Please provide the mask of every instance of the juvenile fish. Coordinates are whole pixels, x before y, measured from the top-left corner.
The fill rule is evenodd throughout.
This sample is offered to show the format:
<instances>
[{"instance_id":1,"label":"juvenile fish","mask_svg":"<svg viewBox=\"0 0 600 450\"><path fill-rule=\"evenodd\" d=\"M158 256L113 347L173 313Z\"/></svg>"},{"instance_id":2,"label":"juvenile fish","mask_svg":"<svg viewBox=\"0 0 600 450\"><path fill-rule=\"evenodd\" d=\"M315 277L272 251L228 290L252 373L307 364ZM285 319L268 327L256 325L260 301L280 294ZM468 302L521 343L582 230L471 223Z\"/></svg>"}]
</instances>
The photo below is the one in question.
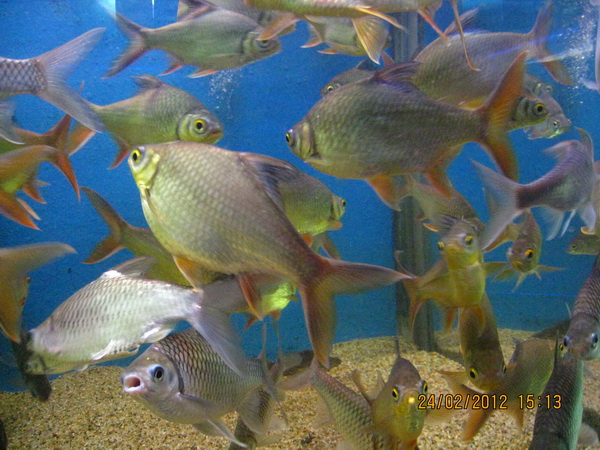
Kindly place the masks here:
<instances>
[{"instance_id":1,"label":"juvenile fish","mask_svg":"<svg viewBox=\"0 0 600 450\"><path fill-rule=\"evenodd\" d=\"M420 408L420 397L427 394L428 387L427 382L422 379L418 371L410 361L398 355L391 370L387 381L384 383L380 375L375 392L367 393L356 370L353 373L355 383L369 404L372 412L373 425L366 429L385 438L390 442L400 442L402 448L411 449L416 447L418 438L422 432L426 417L428 413L427 409Z\"/></svg>"},{"instance_id":2,"label":"juvenile fish","mask_svg":"<svg viewBox=\"0 0 600 450\"><path fill-rule=\"evenodd\" d=\"M126 262L106 272L99 278L78 291L66 300L41 324L29 332L28 348L33 354L27 365L27 370L33 374L47 374L60 373L75 369L85 369L88 365L132 355L136 353L140 345L160 340L173 330L178 322L185 320L194 326L209 342L231 367L241 371L243 354L237 341L237 336L227 314L218 308L218 302L204 303L202 292L155 280L143 279L142 275L147 272L153 262L150 258L138 258Z\"/></svg>"},{"instance_id":3,"label":"juvenile fish","mask_svg":"<svg viewBox=\"0 0 600 450\"><path fill-rule=\"evenodd\" d=\"M260 434L266 434L266 423L256 407L260 389L270 383L272 393L272 381L266 379L261 360L240 359L240 371L236 373L226 364L205 339L192 328L182 332L173 334L153 344L129 366L122 372L121 381L124 391L153 413L166 420L177 423L190 424L203 434L220 435L241 446L246 446L236 439L222 419L222 416L235 410L250 429Z\"/></svg>"},{"instance_id":4,"label":"juvenile fish","mask_svg":"<svg viewBox=\"0 0 600 450\"><path fill-rule=\"evenodd\" d=\"M160 49L170 53L171 65L164 74L171 73L186 65L200 67L191 77L199 77L211 74L221 70L241 67L280 52L280 43L276 39L268 40L258 38L262 28L253 20L241 14L207 5L204 10L187 19L155 29L144 28L128 20L117 13L115 18L118 27L131 42L128 48L113 64L106 77L114 76L152 49Z\"/></svg>"},{"instance_id":5,"label":"juvenile fish","mask_svg":"<svg viewBox=\"0 0 600 450\"><path fill-rule=\"evenodd\" d=\"M308 164L324 173L344 178L366 179L388 206L398 209L398 191L390 176L408 173L424 173L430 183L449 196L449 182L443 170L457 154L456 148L466 142L477 141L490 153L505 174L516 179L518 170L511 144L506 133L508 117L519 98L524 67L525 54L521 54L514 62L486 104L477 110L468 111L446 103L432 100L409 82L415 69L414 63L392 65L377 72L370 78L340 87L322 98L299 123L286 133L286 140L292 152Z\"/></svg>"},{"instance_id":6,"label":"juvenile fish","mask_svg":"<svg viewBox=\"0 0 600 450\"><path fill-rule=\"evenodd\" d=\"M54 105L87 127L99 132L104 131L104 127L99 119L76 91L66 84L66 79L81 62L92 50L101 39L104 33L105 28L97 28L87 32L65 44L51 51L33 58L20 60L5 58L0 58L0 100L20 94L29 94L37 96ZM5 128L0 125L0 131ZM4 137L14 140L4 134Z\"/></svg>"},{"instance_id":7,"label":"juvenile fish","mask_svg":"<svg viewBox=\"0 0 600 450\"><path fill-rule=\"evenodd\" d=\"M129 250L137 257L152 257L156 262L150 269L147 274L149 278L175 283L186 286L190 285L177 267L171 255L158 241L149 229L131 226L113 209L109 203L96 192L86 187L82 187L83 192L88 198L94 208L107 224L110 231L109 235L96 245L84 263L90 264L97 263L111 256L120 250L125 248Z\"/></svg>"},{"instance_id":8,"label":"juvenile fish","mask_svg":"<svg viewBox=\"0 0 600 450\"><path fill-rule=\"evenodd\" d=\"M580 359L589 360L600 358L600 347L598 343L600 335L600 276L599 257L597 257L590 274L584 283L578 294L573 307L569 327L564 337L563 345L575 356Z\"/></svg>"},{"instance_id":9,"label":"juvenile fish","mask_svg":"<svg viewBox=\"0 0 600 450\"><path fill-rule=\"evenodd\" d=\"M542 234L538 224L533 215L530 211L525 211L523 221L518 224L513 224L509 225L510 234L509 239L513 240L513 244L507 251L506 255L509 262L506 268L497 275L493 280L502 281L506 281L514 277L518 278L513 290L518 288L527 276L534 274L541 280L540 272L551 272L563 269L560 268L547 266L539 264L542 247Z\"/></svg>"},{"instance_id":10,"label":"juvenile fish","mask_svg":"<svg viewBox=\"0 0 600 450\"><path fill-rule=\"evenodd\" d=\"M470 224L462 220L445 216L444 230L440 230L441 239L438 244L442 258L425 274L417 277L401 267L399 271L407 276L402 282L410 298L409 321L411 328L422 304L427 300L433 298L441 305L444 313L444 330L448 332L454 321L458 308L470 307L481 328L485 325L486 315L480 304L485 293L486 277L498 270L502 263L484 263L483 254L476 231Z\"/></svg>"},{"instance_id":11,"label":"juvenile fish","mask_svg":"<svg viewBox=\"0 0 600 450\"><path fill-rule=\"evenodd\" d=\"M581 360L566 352L564 346L557 341L556 346L553 370L541 397L540 405L536 414L533 432L533 437L529 450L544 450L552 448L562 448L570 450L576 449L582 422L583 408L583 391L584 385L583 364Z\"/></svg>"},{"instance_id":12,"label":"juvenile fish","mask_svg":"<svg viewBox=\"0 0 600 450\"><path fill-rule=\"evenodd\" d=\"M192 285L196 287L198 273L206 270L241 275L240 283L252 310L258 296L252 278L256 274L280 277L298 287L302 300L311 341L317 358L326 365L333 338L335 323L334 295L341 293L356 293L396 282L403 277L398 272L378 266L350 263L321 257L310 249L269 193L268 180L263 179L243 154L200 143L175 142L138 147L129 156L129 165L140 192L143 211L149 226L158 240L174 257L177 264Z\"/></svg>"},{"instance_id":13,"label":"juvenile fish","mask_svg":"<svg viewBox=\"0 0 600 450\"><path fill-rule=\"evenodd\" d=\"M69 253L75 253L74 249L69 245L58 243L44 243L0 249L0 331L12 341L17 343L21 342L20 334L22 322L22 311L28 292L29 280L27 274Z\"/></svg>"},{"instance_id":14,"label":"juvenile fish","mask_svg":"<svg viewBox=\"0 0 600 450\"><path fill-rule=\"evenodd\" d=\"M21 189L37 201L43 202L37 187L37 176L40 163L47 161L56 166L67 178L73 187L79 200L79 187L68 156L65 150L43 145L35 145L14 150L0 156L0 213L14 221L30 228L38 229L31 217L39 219L33 210L23 201L15 196Z\"/></svg>"},{"instance_id":15,"label":"juvenile fish","mask_svg":"<svg viewBox=\"0 0 600 450\"><path fill-rule=\"evenodd\" d=\"M502 411L513 416L520 430L523 426L524 409L520 399L532 394L535 400L541 394L553 370L554 342L547 340L532 338L518 343L507 367L507 371L500 385L494 389L488 392L490 399L488 408L474 409L472 403L469 409L469 415L463 429L463 439L470 442L494 411L493 407L495 403L497 409L502 401ZM479 392L461 384L463 374L457 375L453 373L441 372L448 384L451 391L465 399L473 399ZM498 399L493 403L491 398Z\"/></svg>"},{"instance_id":16,"label":"juvenile fish","mask_svg":"<svg viewBox=\"0 0 600 450\"><path fill-rule=\"evenodd\" d=\"M568 131L571 125L571 121L566 117L559 103L552 97L553 91L552 86L544 82L540 79L530 74L526 74L524 81L525 91L537 97L546 107L548 114L545 120L540 123L524 128L528 135L529 139L548 138L553 138Z\"/></svg>"},{"instance_id":17,"label":"juvenile fish","mask_svg":"<svg viewBox=\"0 0 600 450\"><path fill-rule=\"evenodd\" d=\"M600 236L596 235L591 235L580 232L569 244L567 249L567 253L574 254L596 255L600 254Z\"/></svg>"},{"instance_id":18,"label":"juvenile fish","mask_svg":"<svg viewBox=\"0 0 600 450\"><path fill-rule=\"evenodd\" d=\"M387 26L383 20L373 16L368 16L362 19L364 26L370 28L370 39L368 43L363 44L357 35L356 30L351 19L342 17L305 16L309 25L310 39L302 48L314 47L322 43L328 44L329 48L319 52L326 54L345 54L354 56L373 55L374 60L379 61L383 49L388 46L390 41Z\"/></svg>"},{"instance_id":19,"label":"juvenile fish","mask_svg":"<svg viewBox=\"0 0 600 450\"><path fill-rule=\"evenodd\" d=\"M506 32L491 33L487 32L466 33L464 39L467 50L475 66L480 70L472 71L461 56L463 49L458 35L450 35L447 42L440 39L432 42L414 58L419 64L412 82L427 95L435 99L455 104L479 104L485 100L496 87L509 67L518 55L527 50L527 59L543 60L543 64L555 80L564 84L572 84L572 80L564 65L558 60L549 60L553 56L547 47L551 31L553 8L552 2L547 2L540 11L533 29L525 34Z\"/></svg>"},{"instance_id":20,"label":"juvenile fish","mask_svg":"<svg viewBox=\"0 0 600 450\"><path fill-rule=\"evenodd\" d=\"M198 100L194 96L183 90L165 83L153 76L145 75L133 78L140 89L136 96L105 106L89 104L119 145L119 151L110 168L117 167L127 156L131 148L141 144L167 142L176 140L214 144L223 136L223 126L220 120L215 116Z\"/></svg>"},{"instance_id":21,"label":"juvenile fish","mask_svg":"<svg viewBox=\"0 0 600 450\"><path fill-rule=\"evenodd\" d=\"M499 340L497 327L494 312L488 295L484 293L480 303L485 315L485 322L482 327L478 313L470 307L463 308L459 315L458 327L460 338L460 351L463 358L465 371L473 385L484 391L491 391L500 385L507 370Z\"/></svg>"},{"instance_id":22,"label":"juvenile fish","mask_svg":"<svg viewBox=\"0 0 600 450\"><path fill-rule=\"evenodd\" d=\"M552 170L538 179L527 184L519 184L475 162L473 163L480 178L495 199L497 209L490 218L486 226L482 241L484 248L497 238L507 225L527 209L536 206L544 206L551 224L548 240L553 239L559 232L563 219L564 212L571 212L565 221L560 236L564 234L574 214L578 213L591 233L593 233L596 219L596 213L593 206L592 193L596 180L593 163L593 144L590 136L585 130L579 129L582 142L574 140L564 141L544 151L559 160Z\"/></svg>"}]
</instances>

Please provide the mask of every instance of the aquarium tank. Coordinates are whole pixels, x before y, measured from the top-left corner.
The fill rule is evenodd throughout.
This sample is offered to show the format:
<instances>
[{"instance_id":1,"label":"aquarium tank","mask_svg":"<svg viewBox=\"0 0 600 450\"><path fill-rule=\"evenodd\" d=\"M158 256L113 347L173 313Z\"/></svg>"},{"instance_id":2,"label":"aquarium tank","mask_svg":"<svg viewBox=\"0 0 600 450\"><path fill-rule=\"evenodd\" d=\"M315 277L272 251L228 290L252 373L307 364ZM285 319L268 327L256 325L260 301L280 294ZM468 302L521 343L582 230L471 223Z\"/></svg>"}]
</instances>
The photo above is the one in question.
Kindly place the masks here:
<instances>
[{"instance_id":1,"label":"aquarium tank","mask_svg":"<svg viewBox=\"0 0 600 450\"><path fill-rule=\"evenodd\" d=\"M598 186L594 147L600 137L597 112L600 107L600 6L596 0L343 0L93 0L0 0L0 338L0 448L255 448L475 448L599 448L600 421L600 275L595 266L600 249Z\"/></svg>"}]
</instances>

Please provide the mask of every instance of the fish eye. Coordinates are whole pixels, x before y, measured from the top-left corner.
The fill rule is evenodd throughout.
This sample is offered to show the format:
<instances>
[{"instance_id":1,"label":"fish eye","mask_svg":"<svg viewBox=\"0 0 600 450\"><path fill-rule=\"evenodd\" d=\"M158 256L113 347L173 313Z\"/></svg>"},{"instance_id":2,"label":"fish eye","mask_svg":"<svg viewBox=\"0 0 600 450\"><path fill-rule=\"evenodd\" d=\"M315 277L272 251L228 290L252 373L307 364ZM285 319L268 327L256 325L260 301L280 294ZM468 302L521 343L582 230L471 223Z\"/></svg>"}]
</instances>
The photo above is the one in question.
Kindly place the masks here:
<instances>
[{"instance_id":1,"label":"fish eye","mask_svg":"<svg viewBox=\"0 0 600 450\"><path fill-rule=\"evenodd\" d=\"M469 372L469 376L474 380L478 378L478 371L475 367L471 368Z\"/></svg>"},{"instance_id":2,"label":"fish eye","mask_svg":"<svg viewBox=\"0 0 600 450\"><path fill-rule=\"evenodd\" d=\"M554 122L553 120L553 128L558 129L559 127L559 122L555 120Z\"/></svg>"},{"instance_id":3,"label":"fish eye","mask_svg":"<svg viewBox=\"0 0 600 450\"><path fill-rule=\"evenodd\" d=\"M326 88L326 92L328 92L328 93L333 91L336 88L332 85L328 85Z\"/></svg>"},{"instance_id":4,"label":"fish eye","mask_svg":"<svg viewBox=\"0 0 600 450\"><path fill-rule=\"evenodd\" d=\"M428 383L425 381L423 381L422 389L422 393L425 394L427 393L428 389Z\"/></svg>"},{"instance_id":5,"label":"fish eye","mask_svg":"<svg viewBox=\"0 0 600 450\"><path fill-rule=\"evenodd\" d=\"M503 363L502 370L503 374L505 374L507 370L507 367L505 363Z\"/></svg>"},{"instance_id":6,"label":"fish eye","mask_svg":"<svg viewBox=\"0 0 600 450\"><path fill-rule=\"evenodd\" d=\"M133 150L131 154L131 160L135 163L139 162L142 158L142 154L140 150L140 149L137 148Z\"/></svg>"},{"instance_id":7,"label":"fish eye","mask_svg":"<svg viewBox=\"0 0 600 450\"><path fill-rule=\"evenodd\" d=\"M257 40L258 45L261 49L265 49L269 47L270 43L270 40Z\"/></svg>"},{"instance_id":8,"label":"fish eye","mask_svg":"<svg viewBox=\"0 0 600 450\"><path fill-rule=\"evenodd\" d=\"M593 333L591 334L592 348L595 348L597 346L599 338L597 333Z\"/></svg>"},{"instance_id":9,"label":"fish eye","mask_svg":"<svg viewBox=\"0 0 600 450\"><path fill-rule=\"evenodd\" d=\"M164 376L164 371L163 367L159 365L154 365L150 370L150 375L152 376L153 380L159 382L163 380Z\"/></svg>"},{"instance_id":10,"label":"fish eye","mask_svg":"<svg viewBox=\"0 0 600 450\"><path fill-rule=\"evenodd\" d=\"M564 336L563 341L563 346L566 348L568 348L570 341L571 340L568 336Z\"/></svg>"},{"instance_id":11,"label":"fish eye","mask_svg":"<svg viewBox=\"0 0 600 450\"><path fill-rule=\"evenodd\" d=\"M441 241L439 241L437 245L438 245L438 249L439 251L443 251L444 249L444 243Z\"/></svg>"},{"instance_id":12,"label":"fish eye","mask_svg":"<svg viewBox=\"0 0 600 450\"><path fill-rule=\"evenodd\" d=\"M553 92L553 87L549 85L547 85L546 88L547 93L552 94Z\"/></svg>"},{"instance_id":13,"label":"fish eye","mask_svg":"<svg viewBox=\"0 0 600 450\"><path fill-rule=\"evenodd\" d=\"M291 130L287 132L285 136L286 143L290 146L294 145L295 141L295 134L293 130Z\"/></svg>"},{"instance_id":14,"label":"fish eye","mask_svg":"<svg viewBox=\"0 0 600 450\"><path fill-rule=\"evenodd\" d=\"M346 207L346 200L344 199L342 199L341 203L344 208Z\"/></svg>"},{"instance_id":15,"label":"fish eye","mask_svg":"<svg viewBox=\"0 0 600 450\"><path fill-rule=\"evenodd\" d=\"M534 255L534 250L530 248L529 248L525 251L525 255L528 260L532 259Z\"/></svg>"},{"instance_id":16,"label":"fish eye","mask_svg":"<svg viewBox=\"0 0 600 450\"><path fill-rule=\"evenodd\" d=\"M394 400L398 400L399 396L399 392L397 388L395 386L392 390L392 396Z\"/></svg>"},{"instance_id":17,"label":"fish eye","mask_svg":"<svg viewBox=\"0 0 600 450\"><path fill-rule=\"evenodd\" d=\"M541 115L545 113L546 112L546 108L545 104L541 103L537 103L534 108L534 111L539 115Z\"/></svg>"},{"instance_id":18,"label":"fish eye","mask_svg":"<svg viewBox=\"0 0 600 450\"><path fill-rule=\"evenodd\" d=\"M196 130L201 132L205 129L206 125L206 124L205 120L201 119L199 119L195 121L194 124Z\"/></svg>"},{"instance_id":19,"label":"fish eye","mask_svg":"<svg viewBox=\"0 0 600 450\"><path fill-rule=\"evenodd\" d=\"M470 246L473 242L473 235L470 234L465 237L464 241L467 246Z\"/></svg>"}]
</instances>

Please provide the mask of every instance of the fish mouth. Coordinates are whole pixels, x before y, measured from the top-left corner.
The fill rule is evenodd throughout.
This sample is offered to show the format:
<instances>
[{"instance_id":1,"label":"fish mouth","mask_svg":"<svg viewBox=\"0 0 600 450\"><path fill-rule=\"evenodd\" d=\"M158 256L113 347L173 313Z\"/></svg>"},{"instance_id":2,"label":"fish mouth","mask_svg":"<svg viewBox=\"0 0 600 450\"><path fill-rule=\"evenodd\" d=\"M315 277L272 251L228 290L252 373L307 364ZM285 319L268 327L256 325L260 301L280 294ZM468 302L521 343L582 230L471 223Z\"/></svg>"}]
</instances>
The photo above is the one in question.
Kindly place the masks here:
<instances>
[{"instance_id":1,"label":"fish mouth","mask_svg":"<svg viewBox=\"0 0 600 450\"><path fill-rule=\"evenodd\" d=\"M136 375L129 374L122 376L121 382L123 387L124 392L132 394L139 394L145 391L145 386L142 380Z\"/></svg>"},{"instance_id":2,"label":"fish mouth","mask_svg":"<svg viewBox=\"0 0 600 450\"><path fill-rule=\"evenodd\" d=\"M209 133L209 134L204 142L204 143L212 145L219 141L223 136L223 131L221 130L214 130Z\"/></svg>"}]
</instances>

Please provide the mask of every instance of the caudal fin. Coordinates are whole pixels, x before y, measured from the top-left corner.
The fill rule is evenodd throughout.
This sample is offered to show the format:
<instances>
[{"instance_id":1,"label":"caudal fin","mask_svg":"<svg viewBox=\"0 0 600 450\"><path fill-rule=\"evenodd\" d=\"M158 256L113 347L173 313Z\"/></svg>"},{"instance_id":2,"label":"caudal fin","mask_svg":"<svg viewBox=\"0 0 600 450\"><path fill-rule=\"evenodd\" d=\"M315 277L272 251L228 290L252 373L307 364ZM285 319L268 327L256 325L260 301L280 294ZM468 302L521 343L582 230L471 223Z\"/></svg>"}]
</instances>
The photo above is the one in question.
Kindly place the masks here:
<instances>
[{"instance_id":1,"label":"caudal fin","mask_svg":"<svg viewBox=\"0 0 600 450\"><path fill-rule=\"evenodd\" d=\"M474 161L472 161L478 176L484 185L488 188L490 193L495 199L495 209L487 223L481 240L482 246L484 250L493 243L504 230L522 211L518 209L517 198L517 191L520 185L513 181Z\"/></svg>"},{"instance_id":2,"label":"caudal fin","mask_svg":"<svg viewBox=\"0 0 600 450\"><path fill-rule=\"evenodd\" d=\"M119 73L150 50L143 35L144 28L137 24L127 19L117 12L115 15L116 24L121 31L130 41L129 45L125 51L115 60L104 78L109 78Z\"/></svg>"},{"instance_id":3,"label":"caudal fin","mask_svg":"<svg viewBox=\"0 0 600 450\"><path fill-rule=\"evenodd\" d=\"M548 49L547 44L552 37L551 33L553 9L552 1L548 1L542 8L539 13L533 28L529 34L532 45L532 52L531 56L536 59L541 60L543 64L550 74L556 81L566 85L573 85L573 80L563 63Z\"/></svg>"},{"instance_id":4,"label":"caudal fin","mask_svg":"<svg viewBox=\"0 0 600 450\"><path fill-rule=\"evenodd\" d=\"M70 162L69 157L66 150L52 147L45 147L51 149L48 153L48 161L57 167L67 178L71 184L74 189L77 196L78 200L80 200L80 195L78 183L72 166Z\"/></svg>"},{"instance_id":5,"label":"caudal fin","mask_svg":"<svg viewBox=\"0 0 600 450\"><path fill-rule=\"evenodd\" d=\"M522 83L524 72L524 65L527 52L523 52L513 62L485 104L476 111L483 117L483 129L478 141L488 152L505 175L514 180L518 180L518 167L515 154L507 133L514 109L523 92Z\"/></svg>"},{"instance_id":6,"label":"caudal fin","mask_svg":"<svg viewBox=\"0 0 600 450\"><path fill-rule=\"evenodd\" d=\"M27 293L26 282L27 275L46 264L69 253L75 253L74 249L68 245L60 243L44 243L0 249L0 280L11 280L6 286L7 289L2 291L2 295L0 299L0 329L13 341L19 343L21 339L20 335L21 329L21 313Z\"/></svg>"},{"instance_id":7,"label":"caudal fin","mask_svg":"<svg viewBox=\"0 0 600 450\"><path fill-rule=\"evenodd\" d=\"M35 58L43 66L46 78L46 88L36 94L65 112L86 126L98 132L102 132L106 130L99 118L91 109L81 96L65 82L68 77L80 63L92 50L101 39L104 33L105 28L97 28L87 32L67 43L53 50Z\"/></svg>"},{"instance_id":8,"label":"caudal fin","mask_svg":"<svg viewBox=\"0 0 600 450\"><path fill-rule=\"evenodd\" d=\"M324 366L329 367L329 354L333 342L336 320L335 304L333 298L337 294L352 294L367 291L400 281L405 276L395 271L379 266L351 263L343 261L318 257L321 263L319 272L314 278L302 281L299 290L301 295L308 333L312 344L315 356Z\"/></svg>"},{"instance_id":9,"label":"caudal fin","mask_svg":"<svg viewBox=\"0 0 600 450\"><path fill-rule=\"evenodd\" d=\"M123 229L127 228L129 225L112 207L108 202L92 189L85 187L81 187L84 193L90 201L92 205L109 227L109 235L96 245L93 250L84 263L91 264L99 262L109 257L123 248L122 240Z\"/></svg>"}]
</instances>

